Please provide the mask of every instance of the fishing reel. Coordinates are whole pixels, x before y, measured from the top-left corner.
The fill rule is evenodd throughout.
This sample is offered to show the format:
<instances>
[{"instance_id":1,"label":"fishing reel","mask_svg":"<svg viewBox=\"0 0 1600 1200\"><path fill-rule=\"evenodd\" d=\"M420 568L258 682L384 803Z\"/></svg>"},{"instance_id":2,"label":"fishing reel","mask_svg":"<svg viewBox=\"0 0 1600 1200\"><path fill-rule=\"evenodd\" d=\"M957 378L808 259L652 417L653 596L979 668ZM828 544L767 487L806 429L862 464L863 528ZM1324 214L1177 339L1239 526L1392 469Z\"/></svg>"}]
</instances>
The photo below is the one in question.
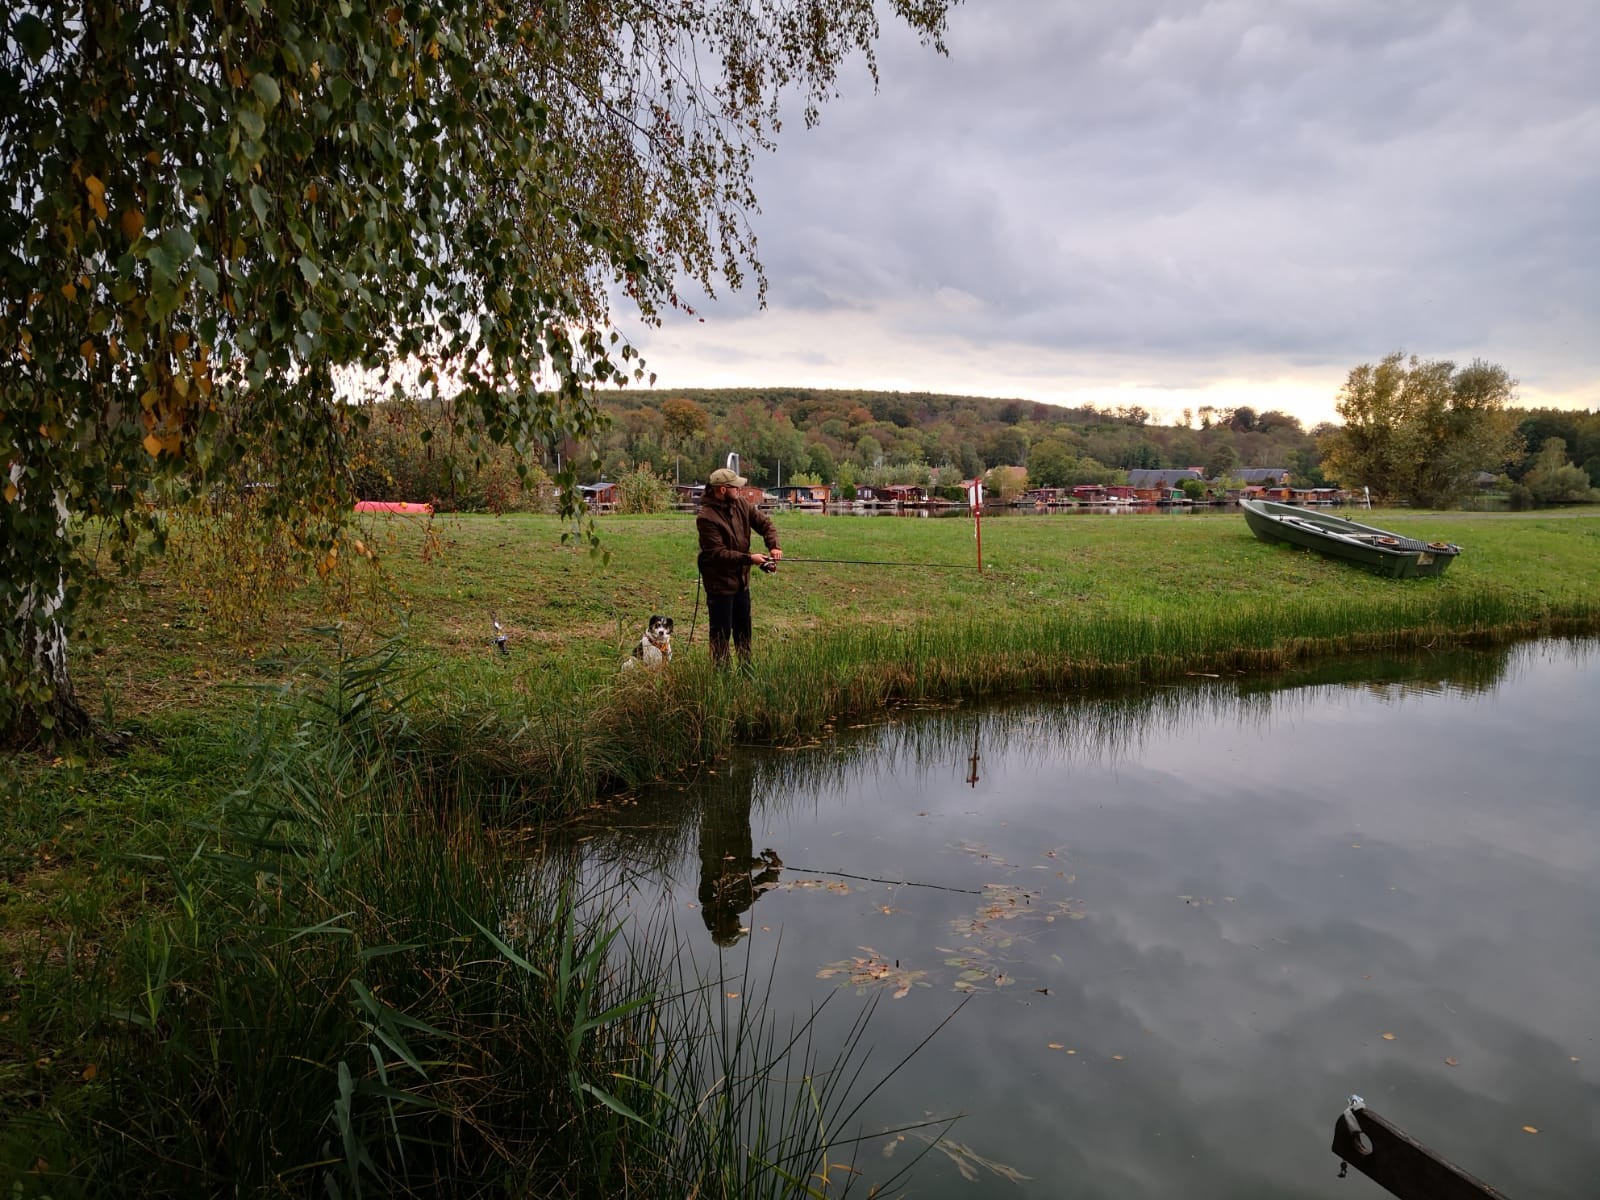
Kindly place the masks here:
<instances>
[{"instance_id":1,"label":"fishing reel","mask_svg":"<svg viewBox=\"0 0 1600 1200\"><path fill-rule=\"evenodd\" d=\"M761 570L768 574L775 574L778 570L778 562L772 558L768 558L759 565Z\"/></svg>"}]
</instances>

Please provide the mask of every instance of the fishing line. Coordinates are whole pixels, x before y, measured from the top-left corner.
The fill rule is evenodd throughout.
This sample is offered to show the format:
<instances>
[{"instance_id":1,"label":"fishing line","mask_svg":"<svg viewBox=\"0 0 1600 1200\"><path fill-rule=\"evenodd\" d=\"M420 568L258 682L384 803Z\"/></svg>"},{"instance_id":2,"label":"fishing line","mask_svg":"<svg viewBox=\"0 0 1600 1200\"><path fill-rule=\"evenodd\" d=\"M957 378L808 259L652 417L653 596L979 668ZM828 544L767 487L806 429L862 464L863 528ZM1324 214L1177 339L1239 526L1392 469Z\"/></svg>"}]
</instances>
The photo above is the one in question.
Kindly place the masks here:
<instances>
[{"instance_id":1,"label":"fishing line","mask_svg":"<svg viewBox=\"0 0 1600 1200\"><path fill-rule=\"evenodd\" d=\"M973 895L985 895L983 891L933 883L871 877L844 872L815 869L797 866L784 862L781 869L808 874L835 876L862 881L908 887L917 887Z\"/></svg>"}]
</instances>

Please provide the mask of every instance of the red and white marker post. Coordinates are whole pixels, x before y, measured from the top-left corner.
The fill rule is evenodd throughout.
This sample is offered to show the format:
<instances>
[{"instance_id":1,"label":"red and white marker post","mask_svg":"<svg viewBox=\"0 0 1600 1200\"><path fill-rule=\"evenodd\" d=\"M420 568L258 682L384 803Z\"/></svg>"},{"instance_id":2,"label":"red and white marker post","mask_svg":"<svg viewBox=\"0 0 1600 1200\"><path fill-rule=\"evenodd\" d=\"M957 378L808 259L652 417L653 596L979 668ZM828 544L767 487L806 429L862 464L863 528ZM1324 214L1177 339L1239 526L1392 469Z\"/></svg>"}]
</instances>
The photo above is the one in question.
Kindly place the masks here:
<instances>
[{"instance_id":1,"label":"red and white marker post","mask_svg":"<svg viewBox=\"0 0 1600 1200\"><path fill-rule=\"evenodd\" d=\"M969 504L972 510L974 519L974 527L978 558L977 565L980 576L983 572L983 563L981 541L981 517L983 494L983 485L981 480L974 479L968 483L967 489Z\"/></svg>"}]
</instances>

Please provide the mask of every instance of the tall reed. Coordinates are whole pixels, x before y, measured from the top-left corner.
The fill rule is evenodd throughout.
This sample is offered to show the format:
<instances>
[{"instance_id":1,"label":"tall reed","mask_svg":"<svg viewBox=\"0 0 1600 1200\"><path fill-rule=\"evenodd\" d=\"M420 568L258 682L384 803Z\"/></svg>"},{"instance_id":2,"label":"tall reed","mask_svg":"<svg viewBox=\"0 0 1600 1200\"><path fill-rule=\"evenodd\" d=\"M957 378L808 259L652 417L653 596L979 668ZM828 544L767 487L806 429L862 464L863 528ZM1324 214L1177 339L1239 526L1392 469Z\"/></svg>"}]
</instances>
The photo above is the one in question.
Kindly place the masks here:
<instances>
[{"instance_id":1,"label":"tall reed","mask_svg":"<svg viewBox=\"0 0 1600 1200\"><path fill-rule=\"evenodd\" d=\"M1099 613L1082 619L1058 606L1025 624L981 618L905 626L853 625L811 638L761 642L751 670L716 671L700 652L682 652L667 672L623 672L602 683L545 679L537 690L487 686L479 675L471 687L458 679L459 665L440 665L428 685L429 700L402 750L426 777L451 772L440 791L493 791L515 813L549 817L709 760L737 741L794 741L900 703L946 702L1030 693L1066 694L1170 680L1194 672L1271 672L1332 656L1371 651L1395 652L1507 641L1523 636L1600 629L1600 596L1550 613L1527 598L1475 591L1416 588L1398 596L1273 599L1245 608L1225 599L1198 596L1187 606L1156 612Z\"/></svg>"},{"instance_id":2,"label":"tall reed","mask_svg":"<svg viewBox=\"0 0 1600 1200\"><path fill-rule=\"evenodd\" d=\"M48 1143L27 1180L54 1195L310 1195L783 1196L812 1194L861 1088L859 1032L835 1061L822 1061L805 1020L780 1035L757 1003L730 1015L711 1001L723 991L686 975L668 929L625 945L604 903L581 895L571 860L528 854L498 828L503 795L447 794L448 774L423 750L406 673L392 646L299 671L310 684L260 708L243 777L191 852L168 861L172 904L149 910L93 958L39 962L22 996L21 1014L37 1044L80 1041L93 1068L32 1112L10 1115L0 1138L0 1168L17 1169Z\"/></svg>"}]
</instances>

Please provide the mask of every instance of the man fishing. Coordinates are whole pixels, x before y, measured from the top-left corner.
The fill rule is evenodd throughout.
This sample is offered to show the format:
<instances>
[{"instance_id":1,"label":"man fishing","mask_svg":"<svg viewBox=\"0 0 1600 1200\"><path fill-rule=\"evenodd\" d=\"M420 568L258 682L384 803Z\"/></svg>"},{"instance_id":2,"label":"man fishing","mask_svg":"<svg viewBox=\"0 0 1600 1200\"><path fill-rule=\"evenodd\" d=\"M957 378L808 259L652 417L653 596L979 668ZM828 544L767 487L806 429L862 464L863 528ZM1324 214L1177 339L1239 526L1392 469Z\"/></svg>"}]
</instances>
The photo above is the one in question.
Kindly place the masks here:
<instances>
[{"instance_id":1,"label":"man fishing","mask_svg":"<svg viewBox=\"0 0 1600 1200\"><path fill-rule=\"evenodd\" d=\"M712 658L720 666L727 663L730 638L743 664L748 665L751 657L752 627L749 579L752 565L771 571L783 556L776 531L769 518L737 493L748 481L729 468L719 468L710 474L697 519L699 543L698 567L707 597ZM768 554L751 551L752 528L762 535Z\"/></svg>"}]
</instances>

